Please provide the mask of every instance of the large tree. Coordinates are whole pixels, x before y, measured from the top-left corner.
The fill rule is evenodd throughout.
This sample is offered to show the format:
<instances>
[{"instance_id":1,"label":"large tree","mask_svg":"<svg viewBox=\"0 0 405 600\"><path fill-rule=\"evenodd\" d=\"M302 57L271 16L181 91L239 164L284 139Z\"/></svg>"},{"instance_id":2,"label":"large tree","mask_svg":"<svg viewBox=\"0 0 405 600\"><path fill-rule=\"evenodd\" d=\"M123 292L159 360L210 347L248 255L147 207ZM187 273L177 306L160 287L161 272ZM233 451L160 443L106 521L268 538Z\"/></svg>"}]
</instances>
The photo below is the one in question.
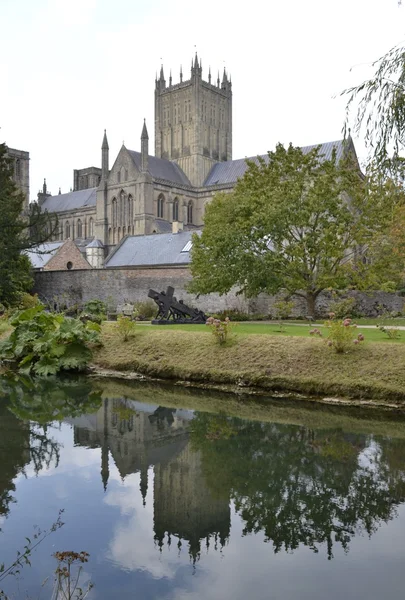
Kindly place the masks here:
<instances>
[{"instance_id":1,"label":"large tree","mask_svg":"<svg viewBox=\"0 0 405 600\"><path fill-rule=\"evenodd\" d=\"M57 224L52 222L50 216L46 213L41 213L40 207L36 204L30 204L28 211L24 211L24 195L17 187L12 178L12 163L7 154L7 148L4 144L0 144L0 304L11 305L17 302L21 293L30 289L32 282L30 261L23 251L31 249L48 240L53 234Z\"/></svg>"},{"instance_id":2,"label":"large tree","mask_svg":"<svg viewBox=\"0 0 405 600\"><path fill-rule=\"evenodd\" d=\"M194 278L189 290L202 294L213 292L227 293L234 285L249 298L263 291L272 294L284 289L287 294L306 298L308 314L314 315L316 299L324 288L343 288L358 282L359 273L364 287L371 268L364 269L363 255L376 235L384 235L393 195L387 193L383 183L371 186L359 171L354 155L349 152L339 162L334 153L330 160L324 160L318 147L307 153L290 145L287 149L279 144L274 152L268 152L268 160L250 161L244 177L239 180L233 192L218 194L206 208L204 228L201 237L194 235L191 270Z\"/></svg>"}]
</instances>

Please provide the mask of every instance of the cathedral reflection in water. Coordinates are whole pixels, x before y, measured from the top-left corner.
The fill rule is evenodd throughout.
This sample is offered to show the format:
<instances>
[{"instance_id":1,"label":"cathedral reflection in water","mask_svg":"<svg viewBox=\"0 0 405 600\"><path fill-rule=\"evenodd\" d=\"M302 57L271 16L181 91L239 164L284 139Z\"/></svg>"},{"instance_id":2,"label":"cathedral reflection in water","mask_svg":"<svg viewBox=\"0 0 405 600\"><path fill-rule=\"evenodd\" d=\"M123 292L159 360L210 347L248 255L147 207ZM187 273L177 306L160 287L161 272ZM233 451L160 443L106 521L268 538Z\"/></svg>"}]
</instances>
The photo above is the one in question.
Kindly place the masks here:
<instances>
[{"instance_id":1,"label":"cathedral reflection in water","mask_svg":"<svg viewBox=\"0 0 405 600\"><path fill-rule=\"evenodd\" d=\"M215 547L221 547L226 543L230 530L230 511L229 498L215 498L207 486L202 468L200 452L192 449L189 434L193 415L192 411L143 404L130 400L104 399L102 408L96 413L67 421L74 427L74 441L76 445L92 448L101 448L101 475L103 486L107 490L109 475L109 457L112 457L122 479L132 473L140 473L140 491L145 506L148 487L148 469L153 466L154 537L160 549L166 544L171 545L171 536L177 536L179 550L186 541L191 559L196 562L200 554L202 541L208 546L213 543Z\"/></svg>"}]
</instances>

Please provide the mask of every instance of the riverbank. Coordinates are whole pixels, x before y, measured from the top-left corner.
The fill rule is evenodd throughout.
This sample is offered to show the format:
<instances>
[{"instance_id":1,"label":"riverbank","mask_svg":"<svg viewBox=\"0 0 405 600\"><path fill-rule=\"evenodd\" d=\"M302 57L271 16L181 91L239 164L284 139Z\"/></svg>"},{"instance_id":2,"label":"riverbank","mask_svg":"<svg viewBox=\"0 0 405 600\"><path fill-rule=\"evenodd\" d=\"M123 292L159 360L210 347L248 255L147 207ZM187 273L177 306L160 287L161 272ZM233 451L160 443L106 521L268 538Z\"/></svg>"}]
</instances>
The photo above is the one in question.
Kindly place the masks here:
<instances>
[{"instance_id":1,"label":"riverbank","mask_svg":"<svg viewBox=\"0 0 405 600\"><path fill-rule=\"evenodd\" d=\"M278 391L314 395L345 397L395 406L405 405L405 346L401 344L368 342L349 354L339 355L328 349L322 339L252 334L236 336L233 342L224 347L215 345L212 336L202 331L190 331L168 328L138 327L134 335L125 343L119 336L115 324L111 323L103 325L102 337L103 346L95 351L93 363L96 368L108 369L125 373L134 372L151 377L180 382L201 387L226 387L229 391L253 390L271 392Z\"/></svg>"}]
</instances>

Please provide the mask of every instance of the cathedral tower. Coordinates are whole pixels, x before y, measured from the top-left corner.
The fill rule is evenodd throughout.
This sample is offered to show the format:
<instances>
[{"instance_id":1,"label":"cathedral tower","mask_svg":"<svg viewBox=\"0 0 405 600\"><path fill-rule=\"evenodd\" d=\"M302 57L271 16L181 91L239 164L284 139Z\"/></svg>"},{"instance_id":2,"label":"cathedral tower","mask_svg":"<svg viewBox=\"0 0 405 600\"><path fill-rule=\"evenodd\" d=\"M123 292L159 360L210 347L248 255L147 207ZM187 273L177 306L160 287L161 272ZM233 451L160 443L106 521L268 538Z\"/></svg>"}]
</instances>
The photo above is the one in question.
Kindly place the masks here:
<instances>
[{"instance_id":1,"label":"cathedral tower","mask_svg":"<svg viewBox=\"0 0 405 600\"><path fill-rule=\"evenodd\" d=\"M155 156L175 161L186 174L194 186L201 186L213 165L218 162L232 160L232 86L225 69L221 83L219 76L215 85L211 81L211 71L208 76L208 82L202 80L202 63L196 55L191 67L191 79L183 81L182 68L180 72L180 82L172 86L172 75L167 87L162 65L159 78L155 79Z\"/></svg>"}]
</instances>

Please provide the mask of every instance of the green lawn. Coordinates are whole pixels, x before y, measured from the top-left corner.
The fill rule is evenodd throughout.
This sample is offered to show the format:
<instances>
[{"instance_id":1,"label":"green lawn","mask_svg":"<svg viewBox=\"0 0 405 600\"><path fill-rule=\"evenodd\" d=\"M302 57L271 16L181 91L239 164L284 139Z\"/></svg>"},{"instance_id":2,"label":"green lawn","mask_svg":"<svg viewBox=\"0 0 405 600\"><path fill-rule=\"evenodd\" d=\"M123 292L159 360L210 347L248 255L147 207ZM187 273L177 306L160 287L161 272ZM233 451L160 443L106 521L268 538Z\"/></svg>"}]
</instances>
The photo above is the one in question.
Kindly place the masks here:
<instances>
[{"instance_id":1,"label":"green lawn","mask_svg":"<svg viewBox=\"0 0 405 600\"><path fill-rule=\"evenodd\" d=\"M233 332L239 335L262 334L293 337L291 336L310 337L309 332L313 327L301 324L286 324L283 331L280 331L280 327L276 324L266 323L256 323L242 322L235 324ZM138 327L150 327L160 330L175 330L204 332L209 333L210 329L205 325L152 325L149 323L139 323ZM403 343L405 342L405 331L400 332L401 336L398 340L390 340L388 336L376 329L365 329L361 331L365 337L365 341ZM327 328L319 327L324 337L327 337Z\"/></svg>"},{"instance_id":2,"label":"green lawn","mask_svg":"<svg viewBox=\"0 0 405 600\"><path fill-rule=\"evenodd\" d=\"M383 317L375 318L367 318L363 317L359 318L355 317L357 318L353 318L353 322L359 325L371 325L384 324L388 326L405 326L405 317L388 318L381 318ZM305 320L296 321L292 320L289 323L294 324L306 323ZM324 319L320 319L316 322L323 323Z\"/></svg>"}]
</instances>

